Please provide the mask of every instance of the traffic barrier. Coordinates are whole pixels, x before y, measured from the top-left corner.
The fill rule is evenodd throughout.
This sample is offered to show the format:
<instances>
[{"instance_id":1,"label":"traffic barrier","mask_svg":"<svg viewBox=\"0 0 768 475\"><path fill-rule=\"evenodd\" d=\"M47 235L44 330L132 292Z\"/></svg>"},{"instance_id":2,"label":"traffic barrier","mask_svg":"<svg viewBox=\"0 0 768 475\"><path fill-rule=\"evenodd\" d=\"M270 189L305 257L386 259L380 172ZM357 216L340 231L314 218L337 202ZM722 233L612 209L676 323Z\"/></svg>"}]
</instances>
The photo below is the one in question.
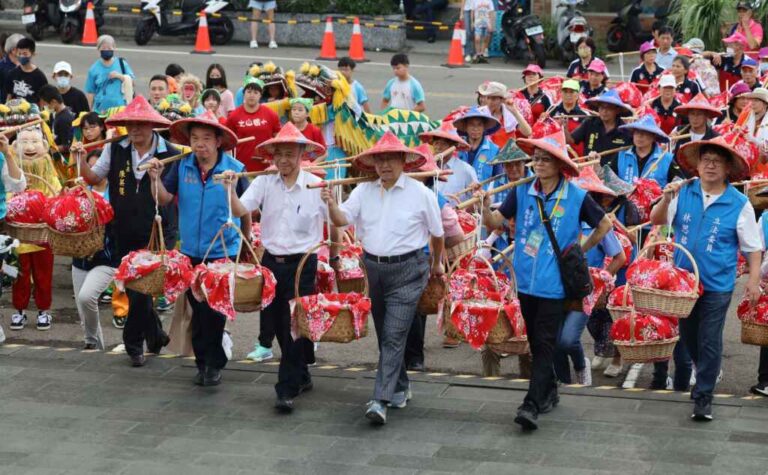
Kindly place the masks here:
<instances>
[{"instance_id":1,"label":"traffic barrier","mask_svg":"<svg viewBox=\"0 0 768 475\"><path fill-rule=\"evenodd\" d=\"M211 47L209 31L207 21L207 17L205 11L201 11L196 39L194 50L191 52L194 54L214 54L215 52Z\"/></svg>"},{"instance_id":2,"label":"traffic barrier","mask_svg":"<svg viewBox=\"0 0 768 475\"><path fill-rule=\"evenodd\" d=\"M98 34L95 19L93 3L88 1L83 33L81 44L84 46L95 46L97 43Z\"/></svg>"},{"instance_id":3,"label":"traffic barrier","mask_svg":"<svg viewBox=\"0 0 768 475\"><path fill-rule=\"evenodd\" d=\"M365 56L363 37L359 20L356 16L354 20L348 55L350 58L359 63L370 61Z\"/></svg>"},{"instance_id":4,"label":"traffic barrier","mask_svg":"<svg viewBox=\"0 0 768 475\"><path fill-rule=\"evenodd\" d=\"M463 54L462 39L464 36L464 30L463 23L460 21L455 24L447 61L448 62L442 65L442 66L450 68L459 68L470 67L465 63Z\"/></svg>"},{"instance_id":5,"label":"traffic barrier","mask_svg":"<svg viewBox=\"0 0 768 475\"><path fill-rule=\"evenodd\" d=\"M331 17L328 17L326 21L326 25L319 56L315 59L320 60L338 60L337 55L335 39L335 35L333 29L333 22Z\"/></svg>"}]
</instances>

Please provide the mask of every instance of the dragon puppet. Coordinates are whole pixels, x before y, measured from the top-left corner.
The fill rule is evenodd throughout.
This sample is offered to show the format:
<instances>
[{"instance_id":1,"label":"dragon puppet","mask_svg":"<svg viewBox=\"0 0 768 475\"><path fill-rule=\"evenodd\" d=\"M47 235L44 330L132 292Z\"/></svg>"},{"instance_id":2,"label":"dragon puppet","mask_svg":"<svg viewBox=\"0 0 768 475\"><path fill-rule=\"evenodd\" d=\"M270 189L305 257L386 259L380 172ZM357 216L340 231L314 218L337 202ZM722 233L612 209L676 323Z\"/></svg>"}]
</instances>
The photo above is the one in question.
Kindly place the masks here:
<instances>
[{"instance_id":1,"label":"dragon puppet","mask_svg":"<svg viewBox=\"0 0 768 475\"><path fill-rule=\"evenodd\" d=\"M356 155L372 147L385 132L391 131L408 146L420 145L419 134L438 128L440 121L431 121L427 115L419 112L389 108L378 114L365 113L356 100L349 83L344 76L322 65L304 63L295 77L295 83L303 97L313 99L314 105L310 113L310 119L312 123L324 130L328 126L332 126L336 145L348 156ZM285 116L290 109L287 99L265 103L280 116ZM329 159L337 158L329 155Z\"/></svg>"}]
</instances>

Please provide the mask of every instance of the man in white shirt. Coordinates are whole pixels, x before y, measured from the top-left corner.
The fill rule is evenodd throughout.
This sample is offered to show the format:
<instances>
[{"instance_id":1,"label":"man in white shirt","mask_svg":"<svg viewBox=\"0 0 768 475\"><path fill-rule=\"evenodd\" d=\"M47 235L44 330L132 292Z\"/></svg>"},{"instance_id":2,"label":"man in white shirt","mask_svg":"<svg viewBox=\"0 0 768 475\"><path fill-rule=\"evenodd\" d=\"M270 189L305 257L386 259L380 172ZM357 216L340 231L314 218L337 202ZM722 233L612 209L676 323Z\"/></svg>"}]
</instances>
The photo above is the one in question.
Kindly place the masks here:
<instances>
[{"instance_id":1,"label":"man in white shirt","mask_svg":"<svg viewBox=\"0 0 768 475\"><path fill-rule=\"evenodd\" d=\"M322 195L328 204L331 219L336 226L354 225L364 251L364 260L368 275L373 317L379 345L380 354L373 398L368 405L366 418L377 424L386 424L387 407L405 408L410 395L409 383L404 362L404 357L407 335L415 315L416 305L425 287L430 274L439 275L443 273L441 258L444 247L441 213L434 193L419 182L407 176L402 172L416 169L426 161L421 154L404 146L393 133L387 132L373 148L357 156L354 161L355 166L363 171L376 171L378 180L361 184L353 190L346 202L339 206L330 190L324 189ZM428 243L431 247L431 263L423 251Z\"/></svg>"},{"instance_id":2,"label":"man in white shirt","mask_svg":"<svg viewBox=\"0 0 768 475\"><path fill-rule=\"evenodd\" d=\"M294 283L299 262L306 253L323 240L323 226L327 216L327 207L321 198L320 189L308 189L307 185L317 183L320 179L301 169L301 159L311 153L323 154L325 150L323 146L305 138L291 122L285 124L275 137L257 146L265 152L278 169L278 174L258 176L239 199L232 198L232 212L235 217L261 210L261 237L265 252L261 263L273 272L277 282L275 297L272 303L261 311L261 318L272 319L276 337L281 349L281 357L276 388L277 398L275 408L282 413L293 412L295 396L312 389L312 383L307 364L314 362L313 343L305 338L293 339L291 335L291 320L290 301L296 297ZM299 296L314 294L317 268L317 256L313 254L306 262L301 274L299 284ZM331 262L338 261L335 246L331 246ZM337 230L332 227L331 236L333 242L339 242ZM227 179L234 183L234 174L226 172Z\"/></svg>"},{"instance_id":3,"label":"man in white shirt","mask_svg":"<svg viewBox=\"0 0 768 475\"><path fill-rule=\"evenodd\" d=\"M668 26L664 26L659 29L658 38L658 46L657 51L656 64L663 69L666 70L670 68L674 59L677 55L676 50L672 47L673 39L673 30Z\"/></svg>"},{"instance_id":4,"label":"man in white shirt","mask_svg":"<svg viewBox=\"0 0 768 475\"><path fill-rule=\"evenodd\" d=\"M448 121L442 123L438 129L423 133L419 136L422 142L431 145L434 155L440 154L451 147L456 147L456 152L444 158L439 165L444 169L450 169L453 173L447 176L447 182L438 181L434 185L438 191L447 196L454 195L469 188L472 184L478 182L477 173L471 165L457 157L457 152L469 150L469 144L461 138L452 123ZM469 190L456 197L460 200L469 199Z\"/></svg>"}]
</instances>

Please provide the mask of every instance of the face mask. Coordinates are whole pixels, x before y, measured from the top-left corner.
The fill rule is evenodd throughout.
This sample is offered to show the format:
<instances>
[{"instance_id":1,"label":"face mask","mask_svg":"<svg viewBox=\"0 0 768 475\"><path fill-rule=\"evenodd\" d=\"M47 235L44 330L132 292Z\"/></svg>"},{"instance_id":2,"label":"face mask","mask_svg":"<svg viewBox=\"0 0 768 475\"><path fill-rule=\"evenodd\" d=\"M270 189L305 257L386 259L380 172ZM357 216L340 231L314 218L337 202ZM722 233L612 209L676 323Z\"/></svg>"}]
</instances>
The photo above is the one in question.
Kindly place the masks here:
<instances>
[{"instance_id":1,"label":"face mask","mask_svg":"<svg viewBox=\"0 0 768 475\"><path fill-rule=\"evenodd\" d=\"M109 60L113 58L114 54L114 50L104 50L100 52L100 54L101 58L105 60Z\"/></svg>"},{"instance_id":2,"label":"face mask","mask_svg":"<svg viewBox=\"0 0 768 475\"><path fill-rule=\"evenodd\" d=\"M590 56L591 54L591 49L589 48L578 48L577 53L580 58L586 58Z\"/></svg>"},{"instance_id":3,"label":"face mask","mask_svg":"<svg viewBox=\"0 0 768 475\"><path fill-rule=\"evenodd\" d=\"M768 71L768 62L761 62L759 66L761 76L766 72Z\"/></svg>"},{"instance_id":4,"label":"face mask","mask_svg":"<svg viewBox=\"0 0 768 475\"><path fill-rule=\"evenodd\" d=\"M31 59L31 57L25 56L20 56L22 57L18 57L19 63L21 65L26 65L30 63Z\"/></svg>"},{"instance_id":5,"label":"face mask","mask_svg":"<svg viewBox=\"0 0 768 475\"><path fill-rule=\"evenodd\" d=\"M70 83L70 78L65 76L57 76L56 80L58 87L63 88L69 87Z\"/></svg>"},{"instance_id":6,"label":"face mask","mask_svg":"<svg viewBox=\"0 0 768 475\"><path fill-rule=\"evenodd\" d=\"M209 81L212 87L223 86L223 79L221 78L209 78Z\"/></svg>"},{"instance_id":7,"label":"face mask","mask_svg":"<svg viewBox=\"0 0 768 475\"><path fill-rule=\"evenodd\" d=\"M734 51L732 47L727 47L726 50L726 54L729 55L733 55L734 53Z\"/></svg>"}]
</instances>

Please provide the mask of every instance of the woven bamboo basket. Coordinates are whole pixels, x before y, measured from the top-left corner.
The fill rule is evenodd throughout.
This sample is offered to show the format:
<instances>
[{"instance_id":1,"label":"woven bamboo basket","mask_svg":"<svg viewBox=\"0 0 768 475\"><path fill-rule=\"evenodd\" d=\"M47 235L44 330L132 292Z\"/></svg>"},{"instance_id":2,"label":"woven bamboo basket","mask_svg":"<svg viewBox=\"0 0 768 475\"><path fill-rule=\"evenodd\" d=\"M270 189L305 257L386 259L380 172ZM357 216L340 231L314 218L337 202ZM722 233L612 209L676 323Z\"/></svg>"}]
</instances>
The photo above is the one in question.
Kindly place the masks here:
<instances>
[{"instance_id":1,"label":"woven bamboo basket","mask_svg":"<svg viewBox=\"0 0 768 475\"><path fill-rule=\"evenodd\" d=\"M90 229L84 232L74 233L62 233L48 226L48 240L53 254L61 256L66 256L76 258L83 258L91 256L104 249L105 226L99 224L95 201L91 190L81 184L77 184L84 189L91 205L92 215L90 222Z\"/></svg>"},{"instance_id":2,"label":"woven bamboo basket","mask_svg":"<svg viewBox=\"0 0 768 475\"><path fill-rule=\"evenodd\" d=\"M366 293L367 285L365 276L358 278L346 279L342 279L339 272L336 272L335 279L337 289L339 293L350 293L354 292L359 293ZM351 246L354 245L354 239L349 234L345 233L343 234L344 244ZM361 259L358 260L365 275L365 270Z\"/></svg>"},{"instance_id":3,"label":"woven bamboo basket","mask_svg":"<svg viewBox=\"0 0 768 475\"><path fill-rule=\"evenodd\" d=\"M741 321L741 341L745 344L761 346L768 346L768 325L759 324L751 322Z\"/></svg>"},{"instance_id":4,"label":"woven bamboo basket","mask_svg":"<svg viewBox=\"0 0 768 475\"><path fill-rule=\"evenodd\" d=\"M46 244L48 241L48 226L44 223L37 223L33 224L23 223L16 223L5 221L4 231L10 236L22 242L37 244ZM48 181L37 175L29 173L25 173L26 178L33 178L44 184L49 191L51 195L55 195L56 191Z\"/></svg>"},{"instance_id":5,"label":"woven bamboo basket","mask_svg":"<svg viewBox=\"0 0 768 475\"><path fill-rule=\"evenodd\" d=\"M445 254L449 262L453 263L465 255L474 250L475 245L477 238L476 231L467 234L463 241L445 250Z\"/></svg>"},{"instance_id":6,"label":"woven bamboo basket","mask_svg":"<svg viewBox=\"0 0 768 475\"><path fill-rule=\"evenodd\" d=\"M440 302L443 301L448 293L448 286L446 280L440 276L431 276L428 281L426 286L417 304L417 312L424 315L432 315L438 312Z\"/></svg>"},{"instance_id":7,"label":"woven bamboo basket","mask_svg":"<svg viewBox=\"0 0 768 475\"><path fill-rule=\"evenodd\" d=\"M606 307L614 321L622 318L627 315L632 311L632 307L627 304L628 296L631 290L628 284L625 284L625 288L624 292L621 306L616 306L606 305Z\"/></svg>"},{"instance_id":8,"label":"woven bamboo basket","mask_svg":"<svg viewBox=\"0 0 768 475\"><path fill-rule=\"evenodd\" d=\"M768 196L759 196L758 193L765 186L758 186L754 187L747 187L747 195L751 204L752 204L755 209L759 210L768 209Z\"/></svg>"},{"instance_id":9,"label":"woven bamboo basket","mask_svg":"<svg viewBox=\"0 0 768 475\"><path fill-rule=\"evenodd\" d=\"M674 348L680 337L675 337L667 340L651 341L637 341L635 337L635 330L636 314L634 309L630 311L629 319L630 325L630 341L613 341L614 346L618 349L623 361L627 363L644 363L664 361L669 360L672 356Z\"/></svg>"},{"instance_id":10,"label":"woven bamboo basket","mask_svg":"<svg viewBox=\"0 0 768 475\"><path fill-rule=\"evenodd\" d=\"M349 309L342 309L338 313L330 328L323 334L319 342L348 343L358 339L355 333L354 321L354 317L352 313ZM295 304L293 318L295 318L301 336L310 339L309 325L306 312L299 298L300 294L300 279L302 271L309 257L313 254L326 243L320 243L312 248L304 255L297 268L294 286ZM363 271L363 282L364 284L362 294L367 297L369 293L368 278L363 259L358 256L358 260ZM366 337L368 332L368 320L367 317L360 331L360 338Z\"/></svg>"},{"instance_id":11,"label":"woven bamboo basket","mask_svg":"<svg viewBox=\"0 0 768 475\"><path fill-rule=\"evenodd\" d=\"M487 342L487 347L492 351L497 354L517 355L529 353L530 350L527 335L523 335L523 327L524 323L522 315L517 318L514 328L509 321L503 309L500 312L497 324L490 333ZM507 256L503 253L496 256L504 261L510 270L511 284L510 292L512 293L513 298L517 298L517 292L516 281L511 262Z\"/></svg>"},{"instance_id":12,"label":"woven bamboo basket","mask_svg":"<svg viewBox=\"0 0 768 475\"><path fill-rule=\"evenodd\" d=\"M632 293L634 305L638 312L645 314L665 316L675 318L688 318L699 297L698 292L687 293L644 288L630 285ZM638 253L638 257L660 244L669 244L681 250L692 263L695 277L695 289L698 289L700 276L698 267L690 252L678 243L672 242L657 241L647 245Z\"/></svg>"},{"instance_id":13,"label":"woven bamboo basket","mask_svg":"<svg viewBox=\"0 0 768 475\"><path fill-rule=\"evenodd\" d=\"M154 220L147 249L160 257L163 262L162 265L150 273L146 275L125 283L125 287L140 293L156 297L161 297L164 293L165 274L167 270L167 266L165 263L165 256L166 250L163 233L161 216L157 214Z\"/></svg>"}]
</instances>

